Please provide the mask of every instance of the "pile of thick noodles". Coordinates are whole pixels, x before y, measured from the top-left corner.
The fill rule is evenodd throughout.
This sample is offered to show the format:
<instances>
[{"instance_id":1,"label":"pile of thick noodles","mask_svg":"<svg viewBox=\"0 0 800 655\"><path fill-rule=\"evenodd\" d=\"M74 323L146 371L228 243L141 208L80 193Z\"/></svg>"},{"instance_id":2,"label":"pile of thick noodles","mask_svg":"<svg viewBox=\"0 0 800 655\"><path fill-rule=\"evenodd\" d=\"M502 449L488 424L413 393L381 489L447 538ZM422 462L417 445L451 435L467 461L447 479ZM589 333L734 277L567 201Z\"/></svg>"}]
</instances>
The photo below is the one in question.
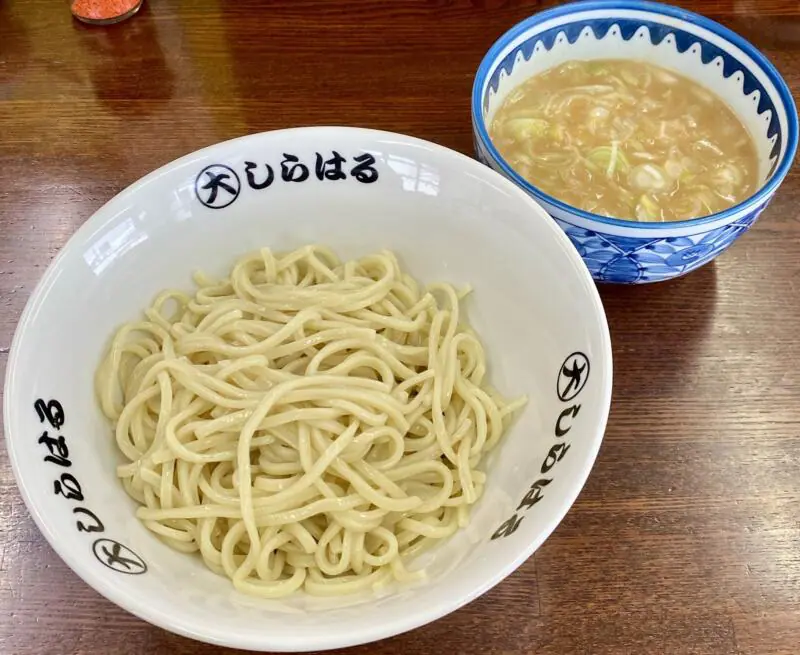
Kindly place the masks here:
<instances>
[{"instance_id":1,"label":"pile of thick noodles","mask_svg":"<svg viewBox=\"0 0 800 655\"><path fill-rule=\"evenodd\" d=\"M645 61L609 60L569 61L532 77L510 92L493 118L489 133L504 159L526 179L549 194L573 206L601 215L652 222L688 219L719 212L749 197L757 188L758 158L752 138L738 117L722 99L689 78Z\"/></svg>"},{"instance_id":2,"label":"pile of thick noodles","mask_svg":"<svg viewBox=\"0 0 800 655\"><path fill-rule=\"evenodd\" d=\"M405 568L409 557L468 523L469 509L482 494L486 477L478 467L487 452L497 445L513 412L525 399L507 405L487 385L484 349L476 335L462 322L458 293L447 283L422 288L401 269L392 253L384 252L343 263L328 249L312 245L281 256L264 249L237 262L226 280L213 281L197 275L195 295L167 290L157 297L143 320L125 325L117 333L97 373L96 382L102 410L115 425L117 445L128 462L117 468L126 491L141 505L136 514L146 526L176 550L200 554L209 569L229 577L240 591L264 597L284 596L302 588L314 595L334 595L375 588L392 580L409 581L421 575Z\"/></svg>"}]
</instances>

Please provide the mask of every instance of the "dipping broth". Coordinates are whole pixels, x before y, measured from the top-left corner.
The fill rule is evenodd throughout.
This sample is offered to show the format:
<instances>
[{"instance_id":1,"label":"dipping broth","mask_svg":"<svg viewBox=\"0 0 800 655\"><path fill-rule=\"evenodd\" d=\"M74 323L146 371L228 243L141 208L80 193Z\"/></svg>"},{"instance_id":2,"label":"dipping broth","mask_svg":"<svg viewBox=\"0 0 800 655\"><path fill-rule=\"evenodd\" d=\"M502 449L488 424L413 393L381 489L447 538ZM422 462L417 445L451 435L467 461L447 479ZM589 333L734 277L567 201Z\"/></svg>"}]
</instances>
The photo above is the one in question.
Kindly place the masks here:
<instances>
[{"instance_id":1,"label":"dipping broth","mask_svg":"<svg viewBox=\"0 0 800 655\"><path fill-rule=\"evenodd\" d=\"M651 222L683 220L713 214L741 202L758 190L758 159L752 137L735 113L717 96L694 81L661 67L641 61L608 59L587 61L570 61L528 79L512 91L499 108L489 129L490 137L505 160L530 183L563 202L586 211L610 217Z\"/></svg>"}]
</instances>

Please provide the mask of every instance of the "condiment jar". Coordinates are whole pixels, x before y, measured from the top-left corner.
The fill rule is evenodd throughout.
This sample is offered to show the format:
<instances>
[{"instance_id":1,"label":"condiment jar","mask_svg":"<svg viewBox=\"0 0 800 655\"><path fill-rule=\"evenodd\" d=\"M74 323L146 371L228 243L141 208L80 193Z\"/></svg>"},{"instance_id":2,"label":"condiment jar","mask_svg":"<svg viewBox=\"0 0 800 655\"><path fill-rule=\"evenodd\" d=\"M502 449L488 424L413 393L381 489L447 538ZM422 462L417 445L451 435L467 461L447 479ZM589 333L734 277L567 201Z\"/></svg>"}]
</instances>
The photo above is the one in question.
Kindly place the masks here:
<instances>
[{"instance_id":1,"label":"condiment jar","mask_svg":"<svg viewBox=\"0 0 800 655\"><path fill-rule=\"evenodd\" d=\"M73 0L71 4L71 11L74 17L81 21L89 24L104 25L120 22L134 15L142 5L143 0Z\"/></svg>"}]
</instances>

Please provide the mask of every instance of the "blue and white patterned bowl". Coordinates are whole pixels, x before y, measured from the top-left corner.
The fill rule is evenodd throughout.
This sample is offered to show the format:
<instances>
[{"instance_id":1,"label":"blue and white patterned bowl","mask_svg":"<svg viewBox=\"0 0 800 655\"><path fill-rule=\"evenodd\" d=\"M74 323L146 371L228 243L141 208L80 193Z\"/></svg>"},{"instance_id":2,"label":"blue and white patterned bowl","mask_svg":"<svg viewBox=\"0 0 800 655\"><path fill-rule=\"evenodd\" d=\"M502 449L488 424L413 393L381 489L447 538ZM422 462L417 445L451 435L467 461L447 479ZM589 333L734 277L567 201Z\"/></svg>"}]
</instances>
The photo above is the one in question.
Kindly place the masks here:
<instances>
[{"instance_id":1,"label":"blue and white patterned bowl","mask_svg":"<svg viewBox=\"0 0 800 655\"><path fill-rule=\"evenodd\" d=\"M764 55L739 35L702 16L664 4L637 1L591 0L569 4L536 14L513 27L495 43L484 58L476 75L472 96L472 121L477 156L481 161L514 181L543 205L570 237L596 280L621 283L639 283L660 281L683 275L712 260L753 224L775 193L790 168L798 143L798 117L795 103L784 80ZM713 90L733 108L753 136L759 158L761 188L747 200L727 210L703 218L665 223L645 223L607 218L574 208L534 187L513 170L491 142L486 127L508 93L524 79L571 59L588 60L611 57L644 60L671 68Z\"/></svg>"}]
</instances>

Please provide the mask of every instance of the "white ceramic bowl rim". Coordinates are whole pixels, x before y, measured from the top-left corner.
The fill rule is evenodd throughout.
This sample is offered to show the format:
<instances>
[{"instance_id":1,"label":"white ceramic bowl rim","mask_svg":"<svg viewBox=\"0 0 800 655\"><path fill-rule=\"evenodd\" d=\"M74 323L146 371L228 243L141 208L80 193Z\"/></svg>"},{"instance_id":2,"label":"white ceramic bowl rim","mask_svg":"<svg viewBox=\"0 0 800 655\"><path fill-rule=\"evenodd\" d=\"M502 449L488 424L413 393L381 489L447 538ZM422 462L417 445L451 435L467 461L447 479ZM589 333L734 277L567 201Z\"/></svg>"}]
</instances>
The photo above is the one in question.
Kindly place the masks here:
<instances>
[{"instance_id":1,"label":"white ceramic bowl rim","mask_svg":"<svg viewBox=\"0 0 800 655\"><path fill-rule=\"evenodd\" d=\"M170 631L210 643L254 650L266 648L285 651L328 649L373 641L413 629L448 614L476 598L500 582L522 564L556 528L577 498L592 468L601 444L611 402L612 353L607 323L600 298L577 252L562 231L552 222L553 238L565 247L566 253L591 287L590 299L592 315L596 317L600 338L600 357L604 363L600 398L603 420L593 426L585 460L575 474L569 492L558 499L558 509L542 523L536 539L520 545L514 560L473 586L469 594L453 596L448 603L432 607L420 606L417 610L401 616L389 616L386 621L353 635L341 633L323 638L317 635L297 635L289 639L274 639L265 634L258 642L222 633L212 625L205 631L151 607L129 593L124 585L118 585L98 573L89 560L59 542L59 534L37 507L29 487L36 479L27 468L23 471L21 452L24 442L19 434L20 412L13 404L18 402L20 391L15 372L20 365L20 346L24 334L36 319L49 289L63 272L64 263L76 246L89 239L115 220L115 214L109 210L146 189L151 184L178 167L207 156L216 157L234 144L262 136L254 134L216 144L186 155L159 168L130 185L100 208L75 232L50 265L31 295L14 334L5 380L4 415L7 448L12 468L19 490L38 528L65 563L87 583L111 601L146 621ZM510 181L471 158L442 146L411 137L374 130L320 126L311 128L296 128L274 131L288 137L305 132L323 133L333 129L377 139L400 139L405 143L444 152L477 178L490 178L492 183L544 215L536 202Z\"/></svg>"},{"instance_id":2,"label":"white ceramic bowl rim","mask_svg":"<svg viewBox=\"0 0 800 655\"><path fill-rule=\"evenodd\" d=\"M768 59L754 46L735 32L704 16L678 7L645 0L582 0L540 12L522 21L503 34L492 46L482 60L475 77L472 93L472 116L475 128L484 146L506 175L536 198L552 205L563 211L590 221L633 229L654 229L669 230L682 227L701 225L722 220L746 208L760 204L774 194L788 172L798 148L798 113L793 97L784 79ZM665 223L644 223L607 217L585 211L569 205L537 188L520 175L506 162L489 137L482 111L482 87L499 54L508 44L534 26L552 19L584 11L601 9L618 10L640 10L671 17L705 28L738 47L755 61L774 85L787 112L788 122L786 151L773 173L762 187L748 198L736 205L723 211L699 218Z\"/></svg>"}]
</instances>

